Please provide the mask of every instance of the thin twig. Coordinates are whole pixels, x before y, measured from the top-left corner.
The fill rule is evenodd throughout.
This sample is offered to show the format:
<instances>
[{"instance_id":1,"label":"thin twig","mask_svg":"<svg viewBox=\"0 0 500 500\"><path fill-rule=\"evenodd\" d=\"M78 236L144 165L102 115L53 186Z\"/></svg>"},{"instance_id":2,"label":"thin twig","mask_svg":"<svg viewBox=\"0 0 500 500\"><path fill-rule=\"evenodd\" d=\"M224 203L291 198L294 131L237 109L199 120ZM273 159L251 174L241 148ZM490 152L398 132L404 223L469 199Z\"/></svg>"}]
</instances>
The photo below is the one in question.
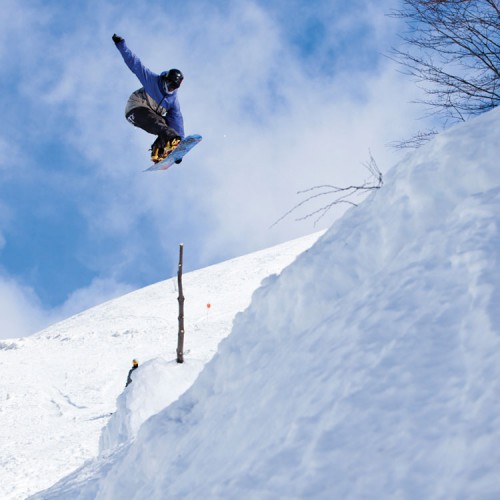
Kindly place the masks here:
<instances>
[{"instance_id":1,"label":"thin twig","mask_svg":"<svg viewBox=\"0 0 500 500\"><path fill-rule=\"evenodd\" d=\"M298 195L315 192L306 198L298 203L272 224L269 228L273 227L303 206L318 198L328 196L336 196L333 200L326 205L303 216L296 218L295 221L302 221L320 214L314 221L315 226L335 205L346 204L353 206L358 206L351 198L355 196L360 196L372 190L379 189L382 187L383 183L382 175L370 151L370 157L369 161L363 164L370 174L370 178L359 185L352 185L344 187L340 187L332 185L320 185L311 187L297 192ZM321 192L316 191L321 190Z\"/></svg>"}]
</instances>

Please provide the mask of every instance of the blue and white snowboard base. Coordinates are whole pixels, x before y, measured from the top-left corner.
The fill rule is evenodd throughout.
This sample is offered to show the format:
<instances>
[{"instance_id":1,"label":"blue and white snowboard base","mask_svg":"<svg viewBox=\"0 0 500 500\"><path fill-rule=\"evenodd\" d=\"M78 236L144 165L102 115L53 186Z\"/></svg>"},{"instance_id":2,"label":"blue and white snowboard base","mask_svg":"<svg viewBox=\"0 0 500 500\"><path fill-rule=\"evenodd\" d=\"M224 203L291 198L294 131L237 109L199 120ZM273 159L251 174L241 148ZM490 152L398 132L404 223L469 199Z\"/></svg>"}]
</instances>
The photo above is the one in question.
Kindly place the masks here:
<instances>
[{"instance_id":1,"label":"blue and white snowboard base","mask_svg":"<svg viewBox=\"0 0 500 500\"><path fill-rule=\"evenodd\" d=\"M202 140L202 135L191 135L184 138L176 148L163 160L149 167L144 171L150 171L165 170L167 169L178 160L183 158L188 152Z\"/></svg>"}]
</instances>

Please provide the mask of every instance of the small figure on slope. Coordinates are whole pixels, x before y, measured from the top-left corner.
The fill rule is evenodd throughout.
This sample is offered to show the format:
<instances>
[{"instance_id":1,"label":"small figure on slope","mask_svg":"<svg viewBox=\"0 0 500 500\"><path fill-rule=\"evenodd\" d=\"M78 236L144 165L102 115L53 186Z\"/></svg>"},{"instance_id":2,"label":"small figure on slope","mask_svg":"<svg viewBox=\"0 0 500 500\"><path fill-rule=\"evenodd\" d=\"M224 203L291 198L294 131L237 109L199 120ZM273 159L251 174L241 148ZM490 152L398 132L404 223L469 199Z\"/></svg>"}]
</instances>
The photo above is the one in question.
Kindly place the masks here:
<instances>
[{"instance_id":1,"label":"small figure on slope","mask_svg":"<svg viewBox=\"0 0 500 500\"><path fill-rule=\"evenodd\" d=\"M131 374L132 376L133 371L137 369L139 365L137 359L133 359L132 364L132 368L129 370L127 379L125 388L126 387L131 383L132 383L132 379Z\"/></svg>"},{"instance_id":2,"label":"small figure on slope","mask_svg":"<svg viewBox=\"0 0 500 500\"><path fill-rule=\"evenodd\" d=\"M115 34L111 37L130 70L135 74L143 86L131 94L126 105L125 114L127 120L135 126L141 128L147 132L158 136L151 148L151 160L156 163L166 157L179 143L184 137L184 131L183 118L177 96L177 91L183 80L183 74L177 69L171 69L158 75L144 66L139 59L127 46L123 38ZM175 162L180 163L182 159Z\"/></svg>"}]
</instances>

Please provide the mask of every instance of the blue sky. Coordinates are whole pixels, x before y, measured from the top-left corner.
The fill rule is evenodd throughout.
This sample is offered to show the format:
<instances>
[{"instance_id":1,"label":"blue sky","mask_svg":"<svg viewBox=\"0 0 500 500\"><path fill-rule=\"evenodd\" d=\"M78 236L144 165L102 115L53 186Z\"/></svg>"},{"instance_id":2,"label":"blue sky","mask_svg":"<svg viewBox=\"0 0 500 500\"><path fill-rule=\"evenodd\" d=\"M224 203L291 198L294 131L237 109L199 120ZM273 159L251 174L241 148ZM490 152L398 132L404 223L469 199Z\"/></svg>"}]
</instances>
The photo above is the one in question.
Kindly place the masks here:
<instances>
[{"instance_id":1,"label":"blue sky","mask_svg":"<svg viewBox=\"0 0 500 500\"><path fill-rule=\"evenodd\" d=\"M297 191L318 185L361 182L367 175L362 165L371 151L384 172L400 157L386 145L423 127L411 102L417 90L384 55L397 41L398 21L385 16L396 0L260 1L78 1L74 2L5 0L1 6L0 60L2 75L1 107L4 121L0 134L0 338L22 336L107 299L175 275L179 242L185 244L185 269L189 271L312 232L331 223L335 213L314 227L311 220L296 222L292 217L271 228L272 223L298 202ZM140 86L111 41L112 33L120 33L146 66L157 72L178 66L186 76L179 95L187 133L202 133L204 140L181 165L163 173L143 173L148 164L148 149L154 138L127 123L122 113L129 94Z\"/></svg>"}]
</instances>

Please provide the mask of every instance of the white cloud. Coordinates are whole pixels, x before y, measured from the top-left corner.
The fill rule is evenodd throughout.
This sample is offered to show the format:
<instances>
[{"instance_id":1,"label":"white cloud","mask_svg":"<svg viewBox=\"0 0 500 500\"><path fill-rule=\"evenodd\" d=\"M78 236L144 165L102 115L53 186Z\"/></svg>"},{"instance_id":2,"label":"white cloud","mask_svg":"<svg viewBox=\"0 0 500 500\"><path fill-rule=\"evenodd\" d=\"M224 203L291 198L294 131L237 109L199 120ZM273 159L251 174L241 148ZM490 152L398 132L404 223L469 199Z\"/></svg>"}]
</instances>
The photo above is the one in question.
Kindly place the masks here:
<instances>
[{"instance_id":1,"label":"white cloud","mask_svg":"<svg viewBox=\"0 0 500 500\"><path fill-rule=\"evenodd\" d=\"M188 132L203 133L204 141L185 162L180 171L164 174L138 174L146 162L146 150L152 138L140 130L135 130L124 121L122 108L129 93L139 86L108 39L110 50L104 50L97 67L92 67L90 55L97 49L91 46L85 64L70 63L73 78L89 91L75 107L75 134L81 139L82 153L89 155L112 186L108 204L100 214L98 225L103 229L128 224L145 214L156 218L159 233L181 220L195 232L205 234L204 247L199 254L207 262L228 249L233 255L314 230L310 223L298 224L291 220L269 231L270 224L296 202L295 191L320 183L339 183L355 181L365 175L361 166L371 147L385 170L395 157L383 148L386 143L410 128L406 103L413 91L412 84L403 80L388 60L372 74L362 70L326 77L302 72L299 61L285 44L281 31L264 9L251 2L236 4L224 11L205 8L173 35L167 30L141 31L140 18L128 23L128 31L120 32L146 65L157 71L173 66L181 67L187 76L180 94ZM112 202L127 191L130 203L126 209ZM107 149L117 158L115 162L99 161ZM374 31L380 33L381 16L373 18ZM203 224L189 213L204 213ZM96 220L92 207L88 207L89 219ZM99 124L104 122L109 125L104 134Z\"/></svg>"},{"instance_id":2,"label":"white cloud","mask_svg":"<svg viewBox=\"0 0 500 500\"><path fill-rule=\"evenodd\" d=\"M0 339L24 337L39 331L53 323L83 311L89 308L132 291L134 287L114 280L110 278L96 278L87 286L73 292L61 306L53 309L44 308L35 291L30 287L23 284L11 277L0 275Z\"/></svg>"},{"instance_id":3,"label":"white cloud","mask_svg":"<svg viewBox=\"0 0 500 500\"><path fill-rule=\"evenodd\" d=\"M0 338L14 338L24 336L33 333L48 324L49 320L43 311L36 295L31 288L18 284L14 280L0 276Z\"/></svg>"},{"instance_id":4,"label":"white cloud","mask_svg":"<svg viewBox=\"0 0 500 500\"><path fill-rule=\"evenodd\" d=\"M133 287L116 281L112 279L95 278L87 287L77 290L70 295L62 307L58 308L58 315L63 318L76 314L96 305L125 294L133 290Z\"/></svg>"},{"instance_id":5,"label":"white cloud","mask_svg":"<svg viewBox=\"0 0 500 500\"><path fill-rule=\"evenodd\" d=\"M292 216L269 230L270 225L299 201L295 192L319 184L344 184L362 181L367 175L362 166L370 148L383 172L393 164L397 156L384 146L414 130L409 102L416 88L399 74L388 59L367 69L361 65L346 65L341 56L331 60L334 48L361 22L369 28L375 45L394 35L384 14L393 0L368 4L364 11L344 17L330 1L316 6L328 20L318 52L318 72L304 71L303 62L290 44L287 26L279 22L276 8L253 1L226 3L225 7L185 2L183 9L151 16L155 2L129 3L113 6L91 1L70 26L54 30L51 22L60 4L38 4L37 13L43 23L16 23L9 26L9 38L1 52L4 61L10 57L21 57L19 84L24 107L31 112L28 130L42 140L56 140L74 148L75 158L62 175L50 177L62 192L72 193L77 210L85 220L89 235L81 259L90 261L97 278L85 291L76 291L61 310L70 311L108 295L101 290L108 279L118 291L131 269L143 265L145 249L153 245L165 252L165 260L176 258L177 244L182 241L190 249L191 269L317 230L310 220L297 224ZM184 162L165 173L143 173L153 137L127 123L122 113L129 94L141 85L124 64L110 37L114 31L125 37L131 49L155 72L178 66L187 75L179 94L188 133L201 133L205 139ZM32 177L45 176L43 158L30 162ZM108 236L120 242L111 256L100 244ZM151 260L145 264L158 267L158 279L162 279L168 263ZM22 39L22 52L13 45L11 54L4 48L10 39ZM34 10L23 5L22 12L30 20ZM16 2L9 2L9 15L13 17ZM325 218L324 226L333 220Z\"/></svg>"}]
</instances>

